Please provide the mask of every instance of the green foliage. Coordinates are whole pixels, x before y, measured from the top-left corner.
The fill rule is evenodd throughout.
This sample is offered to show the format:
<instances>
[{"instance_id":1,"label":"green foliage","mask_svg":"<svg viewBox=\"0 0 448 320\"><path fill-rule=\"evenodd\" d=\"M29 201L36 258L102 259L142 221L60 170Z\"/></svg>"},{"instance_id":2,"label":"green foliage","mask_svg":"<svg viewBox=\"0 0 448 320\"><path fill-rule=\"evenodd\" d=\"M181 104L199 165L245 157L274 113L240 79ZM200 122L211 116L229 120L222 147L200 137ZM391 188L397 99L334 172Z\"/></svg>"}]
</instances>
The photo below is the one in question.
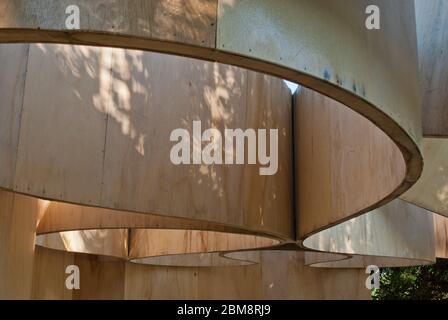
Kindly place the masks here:
<instances>
[{"instance_id":1,"label":"green foliage","mask_svg":"<svg viewBox=\"0 0 448 320\"><path fill-rule=\"evenodd\" d=\"M438 259L436 264L425 266L402 268L385 268L381 270L380 289L375 289L372 294L373 300L448 300L448 260Z\"/></svg>"}]
</instances>

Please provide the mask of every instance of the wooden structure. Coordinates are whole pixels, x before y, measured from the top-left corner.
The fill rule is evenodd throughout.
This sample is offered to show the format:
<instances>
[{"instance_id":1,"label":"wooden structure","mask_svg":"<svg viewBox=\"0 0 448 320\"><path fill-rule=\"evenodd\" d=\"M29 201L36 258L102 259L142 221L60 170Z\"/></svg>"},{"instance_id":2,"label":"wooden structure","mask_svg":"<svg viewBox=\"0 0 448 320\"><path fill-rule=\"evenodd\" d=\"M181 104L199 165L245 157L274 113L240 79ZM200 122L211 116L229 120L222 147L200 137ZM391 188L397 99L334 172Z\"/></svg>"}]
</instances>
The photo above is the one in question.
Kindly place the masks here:
<instances>
[{"instance_id":1,"label":"wooden structure","mask_svg":"<svg viewBox=\"0 0 448 320\"><path fill-rule=\"evenodd\" d=\"M423 139L421 124L419 77L427 80L434 54L425 43L416 41L444 19L427 19L432 9L418 2L373 0L382 10L382 30L369 31L364 27L366 6L372 1L355 1L349 8L344 0L286 0L279 4L269 1L189 0L185 1L139 0L132 3L78 0L82 20L80 30L67 30L62 18L70 0L5 0L0 3L0 209L0 280L0 298L29 299L196 299L255 299L334 298L369 299L370 292L365 287L365 267L372 264L380 266L407 266L433 263L437 257L448 258L446 225L448 214L444 201L444 140ZM170 133L179 128L192 132L194 121L200 121L203 129L278 130L278 169L274 175L259 175L260 164L174 164L170 159ZM81 269L81 290L65 289L65 267L75 264ZM293 95L281 79L288 79L302 84ZM437 102L442 98L431 96L423 108L443 109ZM429 88L445 76L441 74L422 86ZM418 68L417 42L419 46L420 74Z\"/></svg>"}]
</instances>

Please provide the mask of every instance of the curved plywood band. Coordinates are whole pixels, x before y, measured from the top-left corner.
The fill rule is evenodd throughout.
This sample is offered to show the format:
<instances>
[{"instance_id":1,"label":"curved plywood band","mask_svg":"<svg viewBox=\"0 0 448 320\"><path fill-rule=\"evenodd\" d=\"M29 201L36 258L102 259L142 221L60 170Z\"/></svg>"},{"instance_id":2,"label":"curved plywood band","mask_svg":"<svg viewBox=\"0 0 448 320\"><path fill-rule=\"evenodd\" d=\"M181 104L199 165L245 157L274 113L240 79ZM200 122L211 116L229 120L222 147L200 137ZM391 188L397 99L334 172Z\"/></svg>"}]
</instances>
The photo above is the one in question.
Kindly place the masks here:
<instances>
[{"instance_id":1,"label":"curved plywood band","mask_svg":"<svg viewBox=\"0 0 448 320\"><path fill-rule=\"evenodd\" d=\"M246 234L251 234L263 236L263 233L250 232L246 230L205 221L191 219L177 218L148 214L144 214L100 208L69 204L55 201L42 200L38 199L40 208L36 233L40 235L58 232L82 230L103 229L166 229L189 230L214 230L220 232Z\"/></svg>"},{"instance_id":2,"label":"curved plywood band","mask_svg":"<svg viewBox=\"0 0 448 320\"><path fill-rule=\"evenodd\" d=\"M0 180L2 188L42 198L96 207L143 213L173 219L184 219L185 224L152 217L153 222L167 228L174 224L176 229L188 229L192 223L200 229L222 231L223 227L253 234L261 234L293 240L291 206L291 93L282 80L231 66L179 57L139 51L64 45L33 45L1 45L0 59L11 59L11 64L0 74L0 78L13 82L15 86L6 86L0 107L1 131ZM259 170L266 165L256 164L220 165L190 164L176 165L170 160L171 148L179 142L170 140L171 132L181 129L190 134L189 146L197 143L193 128L195 120L201 122L201 132L211 128L217 129L224 135L226 129L262 129L267 131L267 145L270 146L269 129L278 130L278 158L275 175L261 175ZM235 148L226 151L235 157Z\"/></svg>"},{"instance_id":3,"label":"curved plywood band","mask_svg":"<svg viewBox=\"0 0 448 320\"><path fill-rule=\"evenodd\" d=\"M448 218L448 140L444 139L430 138L425 138L423 144L424 148L423 153L425 161L425 166L421 177L413 187L401 196L402 199L428 210L442 215Z\"/></svg>"},{"instance_id":4,"label":"curved plywood band","mask_svg":"<svg viewBox=\"0 0 448 320\"><path fill-rule=\"evenodd\" d=\"M329 2L325 0L285 0L280 6L269 0L232 1L224 0L215 1L195 0L169 2L158 0L138 0L131 4L123 2L106 3L101 0L78 0L82 21L80 30L66 30L64 13L67 6L73 4L68 0L59 1L5 0L0 5L0 42L51 42L121 47L160 51L237 65L274 75L300 83L339 101L370 119L395 141L403 153L408 166L402 192L411 186L421 174L422 162L418 147L421 135L417 72L417 60L414 9L414 2L401 0L397 3L383 0L370 1L362 0L347 4L346 0L336 0ZM365 8L373 3L381 7L381 29L372 32L365 27Z\"/></svg>"},{"instance_id":5,"label":"curved plywood band","mask_svg":"<svg viewBox=\"0 0 448 320\"><path fill-rule=\"evenodd\" d=\"M327 268L365 268L370 265L375 265L381 267L401 267L433 264L437 258L446 258L448 219L438 216L433 217L433 213L398 199L387 205L365 214L317 233L305 239L301 245L309 251L304 252L305 264L312 267ZM262 250L255 251L248 250L240 252L231 252L222 254L230 258L253 261L258 261Z\"/></svg>"},{"instance_id":6,"label":"curved plywood band","mask_svg":"<svg viewBox=\"0 0 448 320\"><path fill-rule=\"evenodd\" d=\"M400 151L393 141L369 121L341 104L314 91L303 88L294 94L294 122L296 203L297 239L302 240L315 232L320 231L364 213L393 199L406 188L406 164Z\"/></svg>"},{"instance_id":7,"label":"curved plywood band","mask_svg":"<svg viewBox=\"0 0 448 320\"><path fill-rule=\"evenodd\" d=\"M69 231L38 235L36 239L36 244L43 247L62 251L100 255L118 258L136 263L172 266L229 266L250 264L257 262L249 260L227 259L220 254L227 251L264 248L277 245L280 241L263 237L210 231L139 229L94 229L92 230L83 230Z\"/></svg>"},{"instance_id":8,"label":"curved plywood band","mask_svg":"<svg viewBox=\"0 0 448 320\"><path fill-rule=\"evenodd\" d=\"M229 266L244 265L259 262L257 248L263 251L278 244L277 240L257 236L207 231L140 229L144 227L158 226L152 223L159 217L150 217L146 215L116 212L105 209L85 207L41 200L37 200L40 204L36 244L49 248L72 252L85 253L117 257L137 263L160 265L193 266ZM306 257L307 264L316 267L343 267L347 268L362 267L373 264L380 266L406 266L427 264L433 262L435 258L433 221L432 215L419 208L396 199L391 204L318 233L306 239L303 244L306 248L323 252L307 252ZM442 236L436 236L437 250L442 250L446 240L442 239L443 226L439 226L439 232ZM67 230L85 228L91 230L55 232L59 230ZM118 229L124 227L135 229ZM104 229L92 229L96 227Z\"/></svg>"},{"instance_id":9,"label":"curved plywood band","mask_svg":"<svg viewBox=\"0 0 448 320\"><path fill-rule=\"evenodd\" d=\"M420 0L415 0L416 18L420 72L420 79L423 96L423 110L422 114L423 130L424 136L443 137L448 137L448 60L448 5L447 1L441 0L434 0L430 1Z\"/></svg>"},{"instance_id":10,"label":"curved plywood band","mask_svg":"<svg viewBox=\"0 0 448 320\"><path fill-rule=\"evenodd\" d=\"M401 266L423 265L435 262L436 254L433 213L407 203L400 199L396 199L390 203L373 211L340 224L315 234L307 238L303 242L304 247L324 252L338 253L347 255L347 258L340 261L333 261L333 259L322 259L318 253L307 253L307 264L319 267L365 267L371 265L394 267Z\"/></svg>"},{"instance_id":11,"label":"curved plywood band","mask_svg":"<svg viewBox=\"0 0 448 320\"><path fill-rule=\"evenodd\" d=\"M96 225L101 226L105 222L109 228L122 226L135 227L139 220L130 213L126 214L127 220L118 213L106 213L111 210L87 208L92 214L88 215L74 210L77 206L51 202L40 221L38 230L46 230L47 234L39 235L36 243L41 246L64 251L113 256L136 263L158 265L192 267L245 265L259 263L259 257L262 251L273 249L279 242L273 239L239 234L184 230L112 229L90 230L49 233L49 224L54 230L61 227L60 221L67 221L65 228L79 226L79 221L91 221L84 226L95 226L93 210L98 211ZM446 221L438 219L433 222L433 214L413 205L398 199L385 206L308 237L303 243L304 248L314 251L305 253L306 264L314 267L337 268L364 268L369 265L385 266L389 267L422 265L434 262L436 257L446 257ZM298 248L289 248L283 249L279 246L275 250L301 250ZM54 223L50 223L52 218L58 218ZM70 224L70 216L75 221Z\"/></svg>"},{"instance_id":12,"label":"curved plywood band","mask_svg":"<svg viewBox=\"0 0 448 320\"><path fill-rule=\"evenodd\" d=\"M176 256L188 254L192 257L183 260L189 266L195 266L226 265L232 265L254 263L249 261L226 261L231 259L221 258L221 252L272 247L280 243L280 240L264 236L234 233L223 227L226 232L208 231L205 229L211 226L201 225L205 230L181 230L167 229L177 226L168 219L147 215L122 212L113 212L107 209L85 207L71 204L53 202L24 195L19 195L5 191L0 191L0 212L6 218L2 220L2 228L10 227L11 211L18 217L17 222L29 221L26 230L32 229L37 235L36 244L43 247L70 252L83 253L113 257L135 262L157 264L180 261ZM184 221L177 221L180 228L188 228L188 224L180 224ZM144 261L148 257L158 257L159 263L156 259ZM164 229L155 229L162 221ZM68 231L74 228L85 229ZM194 221L189 227L195 226Z\"/></svg>"},{"instance_id":13,"label":"curved plywood band","mask_svg":"<svg viewBox=\"0 0 448 320\"><path fill-rule=\"evenodd\" d=\"M36 244L43 247L64 251L109 256L144 264L187 266L231 266L258 263L255 261L223 258L221 253L229 251L271 247L279 244L281 240L259 235L243 234L247 231L199 221L182 219L97 208L36 199L22 195L20 199L31 199L38 203ZM200 230L190 230L196 227ZM221 231L207 231L208 229Z\"/></svg>"},{"instance_id":14,"label":"curved plywood band","mask_svg":"<svg viewBox=\"0 0 448 320\"><path fill-rule=\"evenodd\" d=\"M266 237L247 235L242 235L216 232L194 231L160 230L134 229L130 231L129 246L130 244L129 256L132 260L144 257L150 257L166 255L189 253L196 254L242 250L271 247L279 244L279 240L271 239ZM159 245L162 241L163 245Z\"/></svg>"},{"instance_id":15,"label":"curved plywood band","mask_svg":"<svg viewBox=\"0 0 448 320\"><path fill-rule=\"evenodd\" d=\"M325 248L332 247L331 252L357 252L357 255L345 254L333 254L318 252L305 252L305 258L306 264L313 267L336 268L364 268L370 265L393 267L423 265L434 262L436 258L448 259L448 218L445 217L396 199L393 203L366 215L350 220L350 227L347 222L324 231L307 239L314 246L319 239L318 247ZM395 224L386 226L384 230L393 229L388 235L385 230L375 234L374 239L368 239L353 234L362 229L367 230L373 226L384 225L385 220L397 220ZM434 220L434 231L431 231L430 220ZM434 243L434 254L430 253L431 243ZM398 237L391 239L392 233L398 233ZM378 245L380 249L373 247L374 242ZM383 231L387 237L383 238ZM430 235L434 235L433 242ZM372 245L368 249L367 243ZM396 213L390 210L397 209ZM398 252L401 248L403 252ZM395 238L399 239L398 243Z\"/></svg>"}]
</instances>

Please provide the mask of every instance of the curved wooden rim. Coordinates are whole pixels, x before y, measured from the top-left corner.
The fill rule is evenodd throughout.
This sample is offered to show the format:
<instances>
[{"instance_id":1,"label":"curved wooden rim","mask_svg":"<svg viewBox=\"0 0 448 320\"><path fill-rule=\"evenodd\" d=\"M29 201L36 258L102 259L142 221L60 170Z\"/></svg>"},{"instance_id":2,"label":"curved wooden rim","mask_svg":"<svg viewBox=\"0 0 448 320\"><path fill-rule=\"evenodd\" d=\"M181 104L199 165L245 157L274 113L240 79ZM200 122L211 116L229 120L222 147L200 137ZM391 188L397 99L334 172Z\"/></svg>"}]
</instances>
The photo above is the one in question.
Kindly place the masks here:
<instances>
[{"instance_id":1,"label":"curved wooden rim","mask_svg":"<svg viewBox=\"0 0 448 320\"><path fill-rule=\"evenodd\" d=\"M244 235L273 239L279 242L288 242L293 239L284 235L265 231L248 230L234 225L220 223L182 217L176 217L128 211L81 205L73 203L41 199L30 195L13 192L28 198L33 198L39 201L43 201L63 207L63 211L58 211L49 213L44 213L39 219L36 229L36 235L45 235L63 232L89 230L112 229L143 229L166 230L189 230L209 232L215 232ZM74 220L70 212L63 212L67 210L75 210L75 214L78 218Z\"/></svg>"}]
</instances>

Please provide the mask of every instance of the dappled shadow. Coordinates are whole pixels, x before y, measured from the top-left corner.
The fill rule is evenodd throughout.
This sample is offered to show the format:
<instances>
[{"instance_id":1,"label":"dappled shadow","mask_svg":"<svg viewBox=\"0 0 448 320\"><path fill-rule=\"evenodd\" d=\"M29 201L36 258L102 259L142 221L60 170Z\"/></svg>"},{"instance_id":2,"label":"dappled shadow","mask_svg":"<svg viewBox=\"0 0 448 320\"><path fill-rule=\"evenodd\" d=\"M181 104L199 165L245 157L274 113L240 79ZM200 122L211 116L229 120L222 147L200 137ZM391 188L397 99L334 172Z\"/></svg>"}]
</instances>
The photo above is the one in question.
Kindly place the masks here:
<instances>
[{"instance_id":1,"label":"dappled shadow","mask_svg":"<svg viewBox=\"0 0 448 320\"><path fill-rule=\"evenodd\" d=\"M170 133L177 128L187 129L191 134L193 142L206 146L206 142L194 141L192 130L193 121L200 119L203 131L210 128L218 129L223 135L225 129L272 128L279 129L280 157L287 157L290 151L289 91L281 80L228 65L154 53L120 49L41 44L33 45L40 53L33 63L49 64L43 60L51 59L58 70L50 70L50 76L58 80L55 95L47 101L55 105L60 104L60 111L44 120L40 127L51 127L51 122L59 122L58 128L66 126L79 134L60 137L57 131L44 136L46 143L70 146L70 154L80 158L83 165L72 168L62 162L64 172L71 171L86 186L100 185L99 198L92 193L87 193L91 200L79 203L118 209L206 220L241 226L248 224L269 228L272 222L288 223L290 198L288 190L290 182L289 158L279 162L278 174L282 177L260 177L258 170L260 165L173 165L170 160L170 149L175 143L170 141ZM61 193L60 200L73 201L69 197L77 189L68 174L64 179L64 189ZM101 167L101 174L93 176L84 168ZM47 158L57 158L56 154L48 153ZM51 96L50 92L37 93ZM55 175L54 180L63 178Z\"/></svg>"}]
</instances>

